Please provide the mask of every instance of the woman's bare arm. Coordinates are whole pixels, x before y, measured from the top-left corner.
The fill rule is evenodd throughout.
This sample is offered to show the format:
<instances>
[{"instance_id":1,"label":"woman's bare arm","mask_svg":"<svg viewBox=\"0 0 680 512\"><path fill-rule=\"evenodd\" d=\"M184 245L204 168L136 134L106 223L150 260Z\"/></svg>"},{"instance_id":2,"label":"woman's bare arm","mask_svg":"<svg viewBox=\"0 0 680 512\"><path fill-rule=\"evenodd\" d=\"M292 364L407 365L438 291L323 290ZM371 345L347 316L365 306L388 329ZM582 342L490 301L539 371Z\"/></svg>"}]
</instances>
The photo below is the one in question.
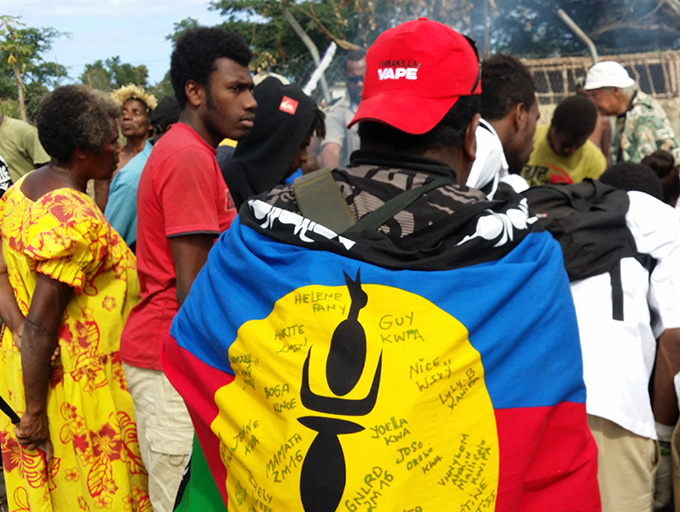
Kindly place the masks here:
<instances>
[{"instance_id":1,"label":"woman's bare arm","mask_svg":"<svg viewBox=\"0 0 680 512\"><path fill-rule=\"evenodd\" d=\"M36 285L28 314L24 323L21 352L21 357L26 399L26 408L16 432L18 441L29 449L41 447L49 438L48 424L46 410L47 395L50 371L50 359L56 348L58 339L57 334L66 306L73 295L73 289L67 285L42 274L38 274Z\"/></svg>"}]
</instances>

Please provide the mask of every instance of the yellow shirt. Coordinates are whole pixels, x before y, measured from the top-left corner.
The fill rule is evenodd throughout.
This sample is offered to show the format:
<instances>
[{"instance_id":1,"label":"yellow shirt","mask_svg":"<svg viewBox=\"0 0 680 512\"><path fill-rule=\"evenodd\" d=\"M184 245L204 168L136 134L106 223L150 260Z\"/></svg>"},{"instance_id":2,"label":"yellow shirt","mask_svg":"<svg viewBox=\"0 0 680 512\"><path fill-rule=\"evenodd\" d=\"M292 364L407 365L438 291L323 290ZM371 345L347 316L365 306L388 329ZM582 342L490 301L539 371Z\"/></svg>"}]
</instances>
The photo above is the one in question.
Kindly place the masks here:
<instances>
[{"instance_id":1,"label":"yellow shirt","mask_svg":"<svg viewBox=\"0 0 680 512\"><path fill-rule=\"evenodd\" d=\"M587 178L597 179L606 170L606 159L600 150L589 140L569 157L563 157L555 154L548 145L547 137L549 126L540 126L536 129L534 149L527 164L522 169L521 174L531 186L555 183L578 183Z\"/></svg>"}]
</instances>

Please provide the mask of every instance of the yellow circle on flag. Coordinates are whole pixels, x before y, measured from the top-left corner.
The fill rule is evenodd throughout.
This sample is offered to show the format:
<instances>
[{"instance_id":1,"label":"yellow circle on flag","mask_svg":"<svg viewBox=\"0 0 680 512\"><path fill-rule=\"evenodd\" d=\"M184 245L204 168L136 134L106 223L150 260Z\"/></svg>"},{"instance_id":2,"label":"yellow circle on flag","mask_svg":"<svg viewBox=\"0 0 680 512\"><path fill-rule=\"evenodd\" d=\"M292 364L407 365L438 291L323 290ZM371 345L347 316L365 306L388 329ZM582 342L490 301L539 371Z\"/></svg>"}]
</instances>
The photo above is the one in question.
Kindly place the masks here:
<instances>
[{"instance_id":1,"label":"yellow circle on flag","mask_svg":"<svg viewBox=\"0 0 680 512\"><path fill-rule=\"evenodd\" d=\"M495 416L484 378L484 370L479 353L470 343L467 330L459 321L423 297L397 288L374 284L360 285L350 279L347 286L305 286L279 298L268 317L243 323L228 353L236 380L216 392L215 400L221 413L210 426L221 440L221 457L226 466L230 512L253 510L322 512L327 511L442 511L493 510L498 487L499 455ZM342 350L350 360L350 390L342 395L332 392L333 371ZM315 498L307 489L319 485L329 486L327 492L317 493L331 498ZM365 305L357 298L363 294Z\"/></svg>"}]
</instances>

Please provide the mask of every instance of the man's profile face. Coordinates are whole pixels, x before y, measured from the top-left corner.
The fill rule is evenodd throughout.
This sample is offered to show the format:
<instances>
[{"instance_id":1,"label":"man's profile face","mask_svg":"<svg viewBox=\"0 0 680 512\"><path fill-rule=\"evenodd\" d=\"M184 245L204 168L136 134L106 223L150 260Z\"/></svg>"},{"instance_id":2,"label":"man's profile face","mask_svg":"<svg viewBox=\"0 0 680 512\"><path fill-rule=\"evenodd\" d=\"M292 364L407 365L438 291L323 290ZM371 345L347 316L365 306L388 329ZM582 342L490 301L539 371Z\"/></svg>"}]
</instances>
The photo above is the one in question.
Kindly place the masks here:
<instances>
[{"instance_id":1,"label":"man's profile face","mask_svg":"<svg viewBox=\"0 0 680 512\"><path fill-rule=\"evenodd\" d=\"M568 157L575 153L588 139L588 135L577 138L571 134L561 132L555 128L554 124L551 124L547 136L547 141L550 148L556 155L563 157Z\"/></svg>"},{"instance_id":2,"label":"man's profile face","mask_svg":"<svg viewBox=\"0 0 680 512\"><path fill-rule=\"evenodd\" d=\"M298 151L292 161L287 172L287 176L293 173L299 168L303 167L308 160L308 148L310 144L311 140L311 135L307 135L300 146Z\"/></svg>"},{"instance_id":3,"label":"man's profile face","mask_svg":"<svg viewBox=\"0 0 680 512\"><path fill-rule=\"evenodd\" d=\"M361 95L364 83L363 79L366 71L366 63L364 58L358 61L352 61L348 60L346 64L346 84L351 101L358 104L361 100Z\"/></svg>"},{"instance_id":4,"label":"man's profile face","mask_svg":"<svg viewBox=\"0 0 680 512\"><path fill-rule=\"evenodd\" d=\"M617 88L606 87L587 91L587 94L597 107L600 113L604 115L610 116L619 114L620 92Z\"/></svg>"},{"instance_id":5,"label":"man's profile face","mask_svg":"<svg viewBox=\"0 0 680 512\"><path fill-rule=\"evenodd\" d=\"M151 125L148 116L146 104L136 99L128 99L124 104L121 111L120 119L121 133L127 138L135 138L148 137L151 130Z\"/></svg>"},{"instance_id":6,"label":"man's profile face","mask_svg":"<svg viewBox=\"0 0 680 512\"><path fill-rule=\"evenodd\" d=\"M230 59L222 57L215 61L215 70L209 75L208 84L205 88L205 103L202 112L203 121L208 132L216 139L230 138L234 140L240 140L253 125L257 103L252 93L253 83L249 69Z\"/></svg>"},{"instance_id":7,"label":"man's profile face","mask_svg":"<svg viewBox=\"0 0 680 512\"><path fill-rule=\"evenodd\" d=\"M513 155L506 155L511 172L519 172L526 163L528 162L534 147L534 138L537 122L540 116L538 105L538 101L534 100L533 104L528 110L523 121L518 128L517 145Z\"/></svg>"}]
</instances>

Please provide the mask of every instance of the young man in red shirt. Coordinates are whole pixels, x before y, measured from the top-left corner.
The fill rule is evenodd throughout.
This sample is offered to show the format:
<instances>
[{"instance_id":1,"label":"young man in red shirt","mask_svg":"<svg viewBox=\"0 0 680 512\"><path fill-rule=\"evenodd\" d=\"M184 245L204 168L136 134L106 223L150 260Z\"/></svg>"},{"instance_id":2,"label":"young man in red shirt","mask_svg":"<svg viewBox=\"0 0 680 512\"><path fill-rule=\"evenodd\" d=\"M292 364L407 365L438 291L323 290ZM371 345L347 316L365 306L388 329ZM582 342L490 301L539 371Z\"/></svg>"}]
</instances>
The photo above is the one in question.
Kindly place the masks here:
<instances>
[{"instance_id":1,"label":"young man in red shirt","mask_svg":"<svg viewBox=\"0 0 680 512\"><path fill-rule=\"evenodd\" d=\"M178 41L171 60L171 80L181 111L180 119L154 148L145 166L139 183L137 255L142 300L131 312L121 339L121 353L137 416L139 443L144 463L148 471L151 502L155 511L164 512L172 509L192 442L193 428L182 399L171 386L162 371L160 360L161 341L206 259L216 237L228 228L236 213L215 158L215 147L226 137L237 140L243 137L253 125L256 102L252 94L253 83L248 66L252 53L241 37L218 28L199 28L186 32Z\"/></svg>"}]
</instances>

